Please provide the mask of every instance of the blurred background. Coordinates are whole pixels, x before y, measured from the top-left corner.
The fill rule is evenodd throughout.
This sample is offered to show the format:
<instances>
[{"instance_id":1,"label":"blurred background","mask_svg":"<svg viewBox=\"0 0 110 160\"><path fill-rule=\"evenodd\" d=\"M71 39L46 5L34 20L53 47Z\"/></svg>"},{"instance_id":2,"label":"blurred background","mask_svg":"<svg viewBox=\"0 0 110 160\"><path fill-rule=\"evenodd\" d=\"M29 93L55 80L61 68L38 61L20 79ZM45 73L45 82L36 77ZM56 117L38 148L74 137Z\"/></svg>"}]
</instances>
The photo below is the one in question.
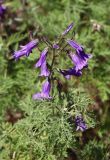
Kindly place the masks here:
<instances>
[{"instance_id":1,"label":"blurred background","mask_svg":"<svg viewBox=\"0 0 110 160\"><path fill-rule=\"evenodd\" d=\"M14 51L19 49L19 45L23 45L30 41L31 37L36 38L44 36L48 36L52 41L65 30L66 27L72 22L74 22L74 36L76 40L85 47L87 52L92 54L94 56L90 61L88 71L84 72L83 76L77 80L73 78L73 86L79 87L82 86L86 93L90 95L91 98L94 102L93 108L95 113L98 120L98 125L96 125L106 131L108 137L110 134L110 0L69 0L4 0L2 4L6 7L5 13L0 18L0 117L6 121L13 123L15 123L18 119L22 117L22 112L19 111L19 101L25 99L28 95L32 95L36 90L36 88L39 88L39 82L37 78L38 72L34 69L34 65L36 60L39 56L35 49L29 58L23 58L17 62L12 59L12 55Z\"/></svg>"}]
</instances>

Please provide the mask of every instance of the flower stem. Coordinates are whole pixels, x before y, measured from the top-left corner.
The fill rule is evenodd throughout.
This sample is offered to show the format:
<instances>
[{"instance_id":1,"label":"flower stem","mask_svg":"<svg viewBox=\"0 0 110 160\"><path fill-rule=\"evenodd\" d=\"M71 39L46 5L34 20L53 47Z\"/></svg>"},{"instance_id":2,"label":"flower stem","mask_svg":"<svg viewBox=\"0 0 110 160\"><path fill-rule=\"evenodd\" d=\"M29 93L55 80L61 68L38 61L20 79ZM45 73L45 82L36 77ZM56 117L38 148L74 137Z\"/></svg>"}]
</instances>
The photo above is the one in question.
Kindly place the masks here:
<instances>
[{"instance_id":1,"label":"flower stem","mask_svg":"<svg viewBox=\"0 0 110 160\"><path fill-rule=\"evenodd\" d=\"M53 84L54 86L53 77L53 68L55 60L55 56L56 58L55 54L55 50L54 48L52 53L53 53L52 61L50 67L50 77L52 90L52 95L53 93Z\"/></svg>"}]
</instances>

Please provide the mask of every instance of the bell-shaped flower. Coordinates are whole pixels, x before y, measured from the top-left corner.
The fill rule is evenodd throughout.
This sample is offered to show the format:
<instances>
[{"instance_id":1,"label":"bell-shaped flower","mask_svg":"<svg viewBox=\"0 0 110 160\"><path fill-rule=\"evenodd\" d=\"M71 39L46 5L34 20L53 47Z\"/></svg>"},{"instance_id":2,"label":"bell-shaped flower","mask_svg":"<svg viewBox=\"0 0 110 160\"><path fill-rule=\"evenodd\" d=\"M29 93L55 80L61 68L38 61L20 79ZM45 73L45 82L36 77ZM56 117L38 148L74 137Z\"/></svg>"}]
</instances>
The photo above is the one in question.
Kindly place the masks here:
<instances>
[{"instance_id":1,"label":"bell-shaped flower","mask_svg":"<svg viewBox=\"0 0 110 160\"><path fill-rule=\"evenodd\" d=\"M60 72L65 78L69 79L71 77L69 76L74 76L78 77L82 75L82 73L79 69L77 72L74 66L73 68L71 68L67 70L60 70Z\"/></svg>"},{"instance_id":2,"label":"bell-shaped flower","mask_svg":"<svg viewBox=\"0 0 110 160\"><path fill-rule=\"evenodd\" d=\"M87 59L84 59L79 56L80 55L74 54L71 52L70 51L69 56L74 64L75 65L75 69L76 71L81 70L86 67L88 66Z\"/></svg>"},{"instance_id":3,"label":"bell-shaped flower","mask_svg":"<svg viewBox=\"0 0 110 160\"><path fill-rule=\"evenodd\" d=\"M65 35L73 28L74 24L75 23L71 23L62 34L64 36Z\"/></svg>"},{"instance_id":4,"label":"bell-shaped flower","mask_svg":"<svg viewBox=\"0 0 110 160\"><path fill-rule=\"evenodd\" d=\"M67 40L67 43L73 48L77 51L77 50L82 51L83 51L83 47L74 41L72 40Z\"/></svg>"},{"instance_id":5,"label":"bell-shaped flower","mask_svg":"<svg viewBox=\"0 0 110 160\"><path fill-rule=\"evenodd\" d=\"M45 48L41 53L40 57L38 61L35 65L36 69L38 67L41 67L44 62L46 61L46 57L48 52L48 48Z\"/></svg>"},{"instance_id":6,"label":"bell-shaped flower","mask_svg":"<svg viewBox=\"0 0 110 160\"><path fill-rule=\"evenodd\" d=\"M80 69L78 70L80 70L87 66L88 64L88 59L92 58L92 55L90 54L86 54L84 51L83 47L75 42L76 41L71 40L67 40L68 44L73 48L76 50L76 55L74 54L73 56L71 53L69 54L76 67L76 70Z\"/></svg>"},{"instance_id":7,"label":"bell-shaped flower","mask_svg":"<svg viewBox=\"0 0 110 160\"><path fill-rule=\"evenodd\" d=\"M85 131L87 128L87 126L81 115L80 116L76 116L75 119L76 130L78 130Z\"/></svg>"},{"instance_id":8,"label":"bell-shaped flower","mask_svg":"<svg viewBox=\"0 0 110 160\"><path fill-rule=\"evenodd\" d=\"M53 98L50 96L50 92L51 86L50 82L47 80L42 86L42 91L39 93L37 93L33 95L33 99L36 100L36 99L39 100L49 100Z\"/></svg>"},{"instance_id":9,"label":"bell-shaped flower","mask_svg":"<svg viewBox=\"0 0 110 160\"><path fill-rule=\"evenodd\" d=\"M36 69L37 67L41 67L41 71L40 76L43 76L48 77L50 73L47 67L46 58L48 52L48 48L45 48L41 53L40 57L38 61L35 65Z\"/></svg>"},{"instance_id":10,"label":"bell-shaped flower","mask_svg":"<svg viewBox=\"0 0 110 160\"><path fill-rule=\"evenodd\" d=\"M32 49L33 49L37 46L38 42L37 38L36 40L34 40L28 43L28 44L24 46L20 46L21 48L21 50L17 51L15 51L13 57L16 59L14 60L18 60L20 57L24 56L27 56L27 58L32 51Z\"/></svg>"},{"instance_id":11,"label":"bell-shaped flower","mask_svg":"<svg viewBox=\"0 0 110 160\"><path fill-rule=\"evenodd\" d=\"M44 62L41 66L41 72L40 76L44 76L47 77L51 74L50 73L47 67L46 61L44 61Z\"/></svg>"}]
</instances>

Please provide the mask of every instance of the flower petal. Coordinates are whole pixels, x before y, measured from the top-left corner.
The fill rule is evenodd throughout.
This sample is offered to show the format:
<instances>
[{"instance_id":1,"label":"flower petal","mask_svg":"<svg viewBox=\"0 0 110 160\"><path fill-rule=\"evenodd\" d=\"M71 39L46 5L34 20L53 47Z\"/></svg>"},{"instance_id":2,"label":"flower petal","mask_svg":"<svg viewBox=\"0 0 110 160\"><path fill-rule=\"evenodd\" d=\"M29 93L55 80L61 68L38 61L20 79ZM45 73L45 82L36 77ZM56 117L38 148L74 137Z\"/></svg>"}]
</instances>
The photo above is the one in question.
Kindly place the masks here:
<instances>
[{"instance_id":1,"label":"flower petal","mask_svg":"<svg viewBox=\"0 0 110 160\"><path fill-rule=\"evenodd\" d=\"M51 87L51 86L48 80L42 85L42 93L47 94L45 95L49 95Z\"/></svg>"},{"instance_id":2,"label":"flower petal","mask_svg":"<svg viewBox=\"0 0 110 160\"><path fill-rule=\"evenodd\" d=\"M42 86L42 91L39 93L34 94L33 97L34 100L38 99L39 100L43 100L47 99L48 100L53 98L50 96L50 92L51 86L49 81L47 80Z\"/></svg>"},{"instance_id":3,"label":"flower petal","mask_svg":"<svg viewBox=\"0 0 110 160\"><path fill-rule=\"evenodd\" d=\"M64 36L65 35L73 28L74 24L75 23L71 23L62 34Z\"/></svg>"},{"instance_id":4,"label":"flower petal","mask_svg":"<svg viewBox=\"0 0 110 160\"><path fill-rule=\"evenodd\" d=\"M70 57L72 60L72 61L75 65L75 67L76 71L80 70L87 66L87 60L85 60L76 54L74 54L70 53Z\"/></svg>"},{"instance_id":5,"label":"flower petal","mask_svg":"<svg viewBox=\"0 0 110 160\"><path fill-rule=\"evenodd\" d=\"M87 128L87 126L81 115L80 116L76 116L75 119L76 131L79 130L83 131L82 132L86 130Z\"/></svg>"},{"instance_id":6,"label":"flower petal","mask_svg":"<svg viewBox=\"0 0 110 160\"><path fill-rule=\"evenodd\" d=\"M38 67L42 67L40 66L46 61L47 51L48 53L48 48L45 48L41 53L40 57L38 61L35 65L36 69Z\"/></svg>"},{"instance_id":7,"label":"flower petal","mask_svg":"<svg viewBox=\"0 0 110 160\"><path fill-rule=\"evenodd\" d=\"M32 49L36 47L38 43L38 40L37 39L30 42L26 45L25 46L21 46L22 49L14 52L13 58L14 57L17 61L20 57L25 56L29 56L29 55L32 51Z\"/></svg>"},{"instance_id":8,"label":"flower petal","mask_svg":"<svg viewBox=\"0 0 110 160\"><path fill-rule=\"evenodd\" d=\"M73 48L80 51L83 51L83 47L74 41L72 40L67 40L67 43Z\"/></svg>"},{"instance_id":9,"label":"flower petal","mask_svg":"<svg viewBox=\"0 0 110 160\"><path fill-rule=\"evenodd\" d=\"M60 72L65 78L69 79L71 75L72 76L77 76L77 77L82 75L82 73L79 69L77 72L74 66L73 68L71 68L67 70L60 70Z\"/></svg>"},{"instance_id":10,"label":"flower petal","mask_svg":"<svg viewBox=\"0 0 110 160\"><path fill-rule=\"evenodd\" d=\"M40 76L44 76L47 77L51 74L50 73L47 67L46 62L45 60L44 62L41 66L41 72Z\"/></svg>"}]
</instances>

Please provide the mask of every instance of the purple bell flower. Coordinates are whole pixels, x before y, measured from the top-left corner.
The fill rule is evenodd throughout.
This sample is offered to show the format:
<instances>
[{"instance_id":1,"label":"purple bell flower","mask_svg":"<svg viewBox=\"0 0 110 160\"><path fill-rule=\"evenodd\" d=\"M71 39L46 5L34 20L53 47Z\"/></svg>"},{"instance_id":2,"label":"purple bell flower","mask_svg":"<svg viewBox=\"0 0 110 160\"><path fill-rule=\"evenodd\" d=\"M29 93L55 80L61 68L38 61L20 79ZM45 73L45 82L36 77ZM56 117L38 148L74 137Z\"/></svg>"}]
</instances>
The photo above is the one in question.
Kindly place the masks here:
<instances>
[{"instance_id":1,"label":"purple bell flower","mask_svg":"<svg viewBox=\"0 0 110 160\"><path fill-rule=\"evenodd\" d=\"M72 76L77 76L78 77L82 75L82 73L79 69L77 72L74 66L73 68L71 68L67 70L60 70L60 72L65 78L69 79L71 75Z\"/></svg>"},{"instance_id":2,"label":"purple bell flower","mask_svg":"<svg viewBox=\"0 0 110 160\"><path fill-rule=\"evenodd\" d=\"M6 10L6 7L2 5L0 5L0 16L1 18L4 14Z\"/></svg>"},{"instance_id":3,"label":"purple bell flower","mask_svg":"<svg viewBox=\"0 0 110 160\"><path fill-rule=\"evenodd\" d=\"M75 23L71 23L62 34L64 36L65 35L73 28L74 24Z\"/></svg>"},{"instance_id":4,"label":"purple bell flower","mask_svg":"<svg viewBox=\"0 0 110 160\"><path fill-rule=\"evenodd\" d=\"M71 40L67 40L67 43L73 48L77 50L75 51L83 51L83 47L75 42L76 41Z\"/></svg>"},{"instance_id":5,"label":"purple bell flower","mask_svg":"<svg viewBox=\"0 0 110 160\"><path fill-rule=\"evenodd\" d=\"M83 49L83 47L75 42L76 41L71 40L67 40L67 41L71 47L75 49L76 51L76 55L74 55L70 53L69 55L71 58L76 67L76 71L79 70L83 69L83 68L88 66L88 62L87 64L88 60L88 59L92 58L92 55L90 54L86 54Z\"/></svg>"},{"instance_id":6,"label":"purple bell flower","mask_svg":"<svg viewBox=\"0 0 110 160\"><path fill-rule=\"evenodd\" d=\"M49 81L47 80L42 86L42 91L39 93L37 93L33 95L33 99L36 100L36 99L39 100L46 100L47 99L48 100L53 98L50 96L50 92L51 86Z\"/></svg>"},{"instance_id":7,"label":"purple bell flower","mask_svg":"<svg viewBox=\"0 0 110 160\"><path fill-rule=\"evenodd\" d=\"M81 115L80 116L76 116L75 119L76 131L78 130L85 131L87 128L87 126Z\"/></svg>"},{"instance_id":8,"label":"purple bell flower","mask_svg":"<svg viewBox=\"0 0 110 160\"><path fill-rule=\"evenodd\" d=\"M39 67L43 66L41 65L46 61L47 51L48 53L48 48L45 48L41 53L40 57L38 61L35 65L36 68Z\"/></svg>"},{"instance_id":9,"label":"purple bell flower","mask_svg":"<svg viewBox=\"0 0 110 160\"><path fill-rule=\"evenodd\" d=\"M50 73L47 67L46 61L44 61L44 62L41 66L41 72L40 76L44 76L47 77L51 74Z\"/></svg>"},{"instance_id":10,"label":"purple bell flower","mask_svg":"<svg viewBox=\"0 0 110 160\"><path fill-rule=\"evenodd\" d=\"M38 39L37 39L35 40L34 40L28 43L28 44L24 46L20 46L21 48L21 50L17 51L15 51L13 56L17 61L20 57L24 56L27 56L27 58L32 51L32 49L33 49L37 46L38 42Z\"/></svg>"},{"instance_id":11,"label":"purple bell flower","mask_svg":"<svg viewBox=\"0 0 110 160\"><path fill-rule=\"evenodd\" d=\"M48 52L48 48L45 48L42 52L38 61L35 65L36 69L37 67L41 67L41 72L40 76L43 76L48 77L50 73L47 67L46 61L46 57Z\"/></svg>"},{"instance_id":12,"label":"purple bell flower","mask_svg":"<svg viewBox=\"0 0 110 160\"><path fill-rule=\"evenodd\" d=\"M84 59L79 56L80 55L74 54L70 52L69 55L69 56L72 60L72 61L75 65L75 69L76 71L81 70L86 67L88 66L87 61L87 59Z\"/></svg>"}]
</instances>

